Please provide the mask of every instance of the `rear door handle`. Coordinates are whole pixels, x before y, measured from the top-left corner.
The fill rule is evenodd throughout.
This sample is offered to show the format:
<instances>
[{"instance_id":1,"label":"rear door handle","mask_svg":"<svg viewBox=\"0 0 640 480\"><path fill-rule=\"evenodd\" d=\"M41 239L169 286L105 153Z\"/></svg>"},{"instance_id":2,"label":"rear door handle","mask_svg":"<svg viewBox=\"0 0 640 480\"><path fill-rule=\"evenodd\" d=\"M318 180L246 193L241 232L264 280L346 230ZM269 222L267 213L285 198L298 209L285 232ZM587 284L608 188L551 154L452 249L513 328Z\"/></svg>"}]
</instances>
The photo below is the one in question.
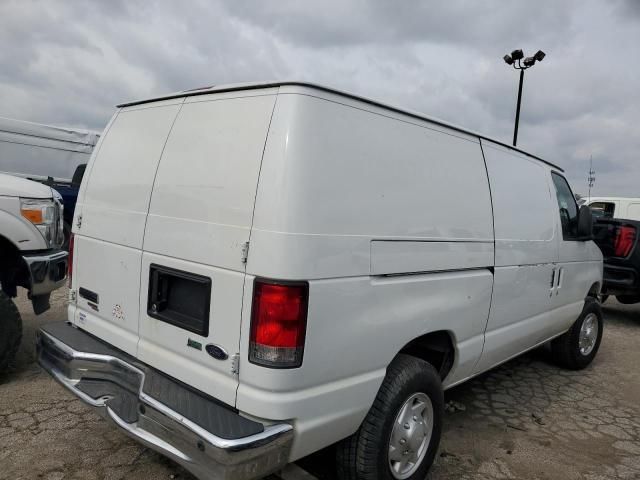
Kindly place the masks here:
<instances>
[{"instance_id":1,"label":"rear door handle","mask_svg":"<svg viewBox=\"0 0 640 480\"><path fill-rule=\"evenodd\" d=\"M83 287L79 287L79 296L91 302L98 304L99 302L99 296L98 294Z\"/></svg>"}]
</instances>

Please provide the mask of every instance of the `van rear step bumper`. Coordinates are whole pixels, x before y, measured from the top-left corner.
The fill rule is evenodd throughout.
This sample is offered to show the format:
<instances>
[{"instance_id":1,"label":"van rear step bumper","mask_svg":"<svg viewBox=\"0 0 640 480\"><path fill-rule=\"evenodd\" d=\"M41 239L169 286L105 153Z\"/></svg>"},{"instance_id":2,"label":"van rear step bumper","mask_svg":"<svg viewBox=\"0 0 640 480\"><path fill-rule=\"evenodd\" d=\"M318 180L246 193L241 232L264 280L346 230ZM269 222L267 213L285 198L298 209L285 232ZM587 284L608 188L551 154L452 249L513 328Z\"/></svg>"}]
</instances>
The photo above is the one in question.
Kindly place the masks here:
<instances>
[{"instance_id":1,"label":"van rear step bumper","mask_svg":"<svg viewBox=\"0 0 640 480\"><path fill-rule=\"evenodd\" d=\"M267 425L242 417L235 410L180 382L167 376L66 322L59 322L43 326L38 332L36 342L38 363L59 382L104 417L112 421L131 437L175 461L201 479L249 480L257 479L281 469L287 464L293 437L293 430L290 424L282 423Z\"/></svg>"}]
</instances>

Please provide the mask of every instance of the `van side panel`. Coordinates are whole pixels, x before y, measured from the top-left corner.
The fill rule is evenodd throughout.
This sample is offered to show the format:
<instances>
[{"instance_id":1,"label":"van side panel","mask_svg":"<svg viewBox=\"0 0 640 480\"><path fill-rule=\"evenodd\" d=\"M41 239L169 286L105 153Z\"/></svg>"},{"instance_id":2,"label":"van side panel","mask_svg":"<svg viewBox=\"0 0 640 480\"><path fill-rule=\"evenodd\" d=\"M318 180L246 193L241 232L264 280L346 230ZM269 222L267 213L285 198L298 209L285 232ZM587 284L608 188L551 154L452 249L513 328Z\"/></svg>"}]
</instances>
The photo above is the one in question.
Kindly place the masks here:
<instances>
[{"instance_id":1,"label":"van side panel","mask_svg":"<svg viewBox=\"0 0 640 480\"><path fill-rule=\"evenodd\" d=\"M92 163L84 191L76 208L76 213L73 288L77 295L77 307L73 313L75 323L91 333L132 355L136 354L139 315L140 269L144 229L154 176L161 152L180 106L174 102L168 105L120 111L106 134Z\"/></svg>"},{"instance_id":2,"label":"van side panel","mask_svg":"<svg viewBox=\"0 0 640 480\"><path fill-rule=\"evenodd\" d=\"M371 241L371 275L399 274L411 272L465 270L476 268L487 268L493 264L494 250L493 244L488 242L391 241Z\"/></svg>"},{"instance_id":3,"label":"van side panel","mask_svg":"<svg viewBox=\"0 0 640 480\"><path fill-rule=\"evenodd\" d=\"M461 348L456 352L455 365L446 383L471 372L481 352L483 335L490 302L493 277L489 269L384 277L357 277L309 281L309 305L306 343L302 367L288 370L262 368L247 362L249 345L247 340L241 343L240 383L238 390L237 408L252 415L272 419L294 419L296 434L291 460L299 458L355 432L371 406L385 375L388 364L403 347L417 336L444 327ZM247 274L243 318L243 333L248 330L253 283L253 278Z\"/></svg>"},{"instance_id":4,"label":"van side panel","mask_svg":"<svg viewBox=\"0 0 640 480\"><path fill-rule=\"evenodd\" d=\"M164 150L155 181L144 240L144 253L142 262L138 359L230 405L235 405L237 380L232 361L239 350L244 276L243 249L249 237L259 171L270 121L276 97L274 89L259 91L188 98L183 105ZM148 291L152 264L199 276L210 280L210 292L204 301L208 302L208 331L191 331L149 314ZM210 343L225 351L228 358L215 358L207 353L206 348Z\"/></svg>"},{"instance_id":5,"label":"van side panel","mask_svg":"<svg viewBox=\"0 0 640 480\"><path fill-rule=\"evenodd\" d=\"M254 416L276 419L294 419L296 432L292 460L355 432L371 405L391 360L412 339L435 330L447 330L459 348L448 381L471 373L481 353L493 282L493 224L487 174L478 140L434 128L356 101L303 90L278 95L261 169L247 268L244 303L237 408ZM309 280L309 307L303 364L300 368L287 370L268 369L247 362L253 276Z\"/></svg>"},{"instance_id":6,"label":"van side panel","mask_svg":"<svg viewBox=\"0 0 640 480\"><path fill-rule=\"evenodd\" d=\"M552 336L554 331L554 319L552 315L552 276L558 256L555 216L557 210L554 206L548 182L549 169L538 162L503 147L482 141L491 188L494 211L496 264L494 274L495 278L491 311L486 331L483 355L476 368L476 373L486 370L530 348Z\"/></svg>"},{"instance_id":7,"label":"van side panel","mask_svg":"<svg viewBox=\"0 0 640 480\"><path fill-rule=\"evenodd\" d=\"M248 272L277 278L304 279L341 276L369 275L371 269L369 240L412 240L493 244L493 225L488 181L478 140L433 129L425 122L421 125L363 109L362 104L349 105L309 95L280 93L266 148L256 204Z\"/></svg>"}]
</instances>

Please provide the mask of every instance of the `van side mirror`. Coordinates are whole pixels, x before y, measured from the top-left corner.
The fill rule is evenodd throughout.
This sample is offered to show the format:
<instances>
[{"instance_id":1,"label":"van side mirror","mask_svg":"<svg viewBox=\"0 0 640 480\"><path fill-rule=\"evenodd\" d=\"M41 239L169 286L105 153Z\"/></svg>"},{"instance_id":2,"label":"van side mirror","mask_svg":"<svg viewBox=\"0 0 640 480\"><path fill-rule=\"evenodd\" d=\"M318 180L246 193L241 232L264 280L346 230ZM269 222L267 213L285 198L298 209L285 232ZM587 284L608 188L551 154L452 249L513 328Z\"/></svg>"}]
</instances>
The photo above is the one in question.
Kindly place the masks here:
<instances>
[{"instance_id":1,"label":"van side mirror","mask_svg":"<svg viewBox=\"0 0 640 480\"><path fill-rule=\"evenodd\" d=\"M577 235L579 240L587 241L592 239L592 213L590 207L583 205L579 208L578 216Z\"/></svg>"}]
</instances>

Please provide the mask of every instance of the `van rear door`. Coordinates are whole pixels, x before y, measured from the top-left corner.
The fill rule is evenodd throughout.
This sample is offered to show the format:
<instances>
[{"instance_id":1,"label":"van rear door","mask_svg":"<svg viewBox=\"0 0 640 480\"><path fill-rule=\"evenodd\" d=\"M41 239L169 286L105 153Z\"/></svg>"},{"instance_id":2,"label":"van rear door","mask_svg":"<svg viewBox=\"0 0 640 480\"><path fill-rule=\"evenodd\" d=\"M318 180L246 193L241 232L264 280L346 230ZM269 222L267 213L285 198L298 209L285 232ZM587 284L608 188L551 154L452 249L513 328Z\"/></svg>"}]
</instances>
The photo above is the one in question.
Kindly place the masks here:
<instances>
[{"instance_id":1,"label":"van rear door","mask_svg":"<svg viewBox=\"0 0 640 480\"><path fill-rule=\"evenodd\" d=\"M266 89L188 97L181 108L164 149L155 180L144 238L141 278L140 317L138 356L144 362L230 405L235 405L238 384L234 356L239 350L242 305L245 274L243 251L249 239L261 160L278 89Z\"/></svg>"},{"instance_id":2,"label":"van rear door","mask_svg":"<svg viewBox=\"0 0 640 480\"><path fill-rule=\"evenodd\" d=\"M118 112L110 124L89 165L89 170L76 207L74 226L74 267L72 288L76 294L77 306L70 305L70 317L77 325L131 355L136 355L138 338L140 279L143 236L154 176L163 147L183 100L178 100L125 109Z\"/></svg>"}]
</instances>

